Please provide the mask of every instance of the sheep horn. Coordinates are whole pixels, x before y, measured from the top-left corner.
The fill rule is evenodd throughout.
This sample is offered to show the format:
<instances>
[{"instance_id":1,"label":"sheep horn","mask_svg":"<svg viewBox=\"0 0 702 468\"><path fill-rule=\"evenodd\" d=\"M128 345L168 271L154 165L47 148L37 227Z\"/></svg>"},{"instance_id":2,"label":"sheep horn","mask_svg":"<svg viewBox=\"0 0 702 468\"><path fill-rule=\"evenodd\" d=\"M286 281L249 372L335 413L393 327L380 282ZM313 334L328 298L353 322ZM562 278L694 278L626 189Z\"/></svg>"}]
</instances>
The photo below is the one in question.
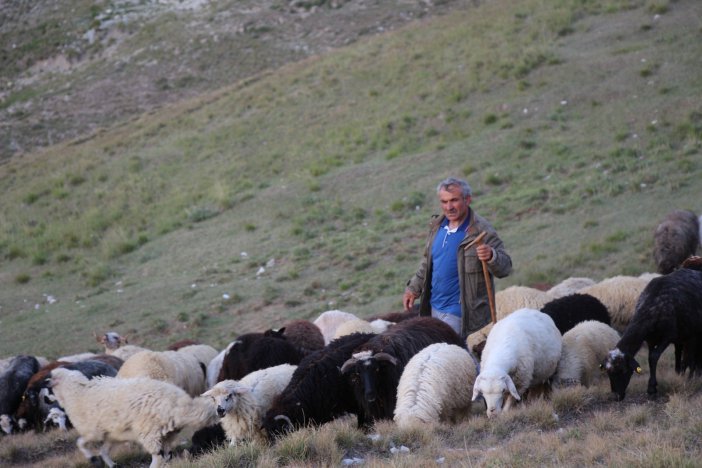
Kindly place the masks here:
<instances>
[{"instance_id":1,"label":"sheep horn","mask_svg":"<svg viewBox=\"0 0 702 468\"><path fill-rule=\"evenodd\" d=\"M345 362L340 369L341 374L345 374L350 368L356 364L358 360L357 359L352 357Z\"/></svg>"},{"instance_id":2,"label":"sheep horn","mask_svg":"<svg viewBox=\"0 0 702 468\"><path fill-rule=\"evenodd\" d=\"M396 366L398 362L397 358L387 353L378 353L374 355L375 360L385 361L389 361L392 365Z\"/></svg>"},{"instance_id":3,"label":"sheep horn","mask_svg":"<svg viewBox=\"0 0 702 468\"><path fill-rule=\"evenodd\" d=\"M292 422L288 416L284 415L278 415L273 418L275 421L281 420L285 421L288 425L290 431L294 430L294 426Z\"/></svg>"}]
</instances>

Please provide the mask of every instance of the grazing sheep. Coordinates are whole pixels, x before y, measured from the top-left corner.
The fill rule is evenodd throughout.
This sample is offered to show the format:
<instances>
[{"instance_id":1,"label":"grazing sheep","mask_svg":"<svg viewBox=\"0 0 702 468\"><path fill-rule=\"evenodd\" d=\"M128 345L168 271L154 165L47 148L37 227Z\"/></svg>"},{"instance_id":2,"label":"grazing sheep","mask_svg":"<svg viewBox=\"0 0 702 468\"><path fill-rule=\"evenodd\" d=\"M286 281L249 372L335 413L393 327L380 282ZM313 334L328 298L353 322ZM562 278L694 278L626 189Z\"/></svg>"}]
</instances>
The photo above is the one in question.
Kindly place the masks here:
<instances>
[{"instance_id":1,"label":"grazing sheep","mask_svg":"<svg viewBox=\"0 0 702 468\"><path fill-rule=\"evenodd\" d=\"M549 390L549 380L556 370L561 353L562 338L552 319L547 315L537 310L529 309L519 309L495 324L489 335L481 357L480 370L473 387L473 402L482 395L485 400L488 417L498 416L502 410L507 411L529 389L542 386Z\"/></svg>"},{"instance_id":2,"label":"grazing sheep","mask_svg":"<svg viewBox=\"0 0 702 468\"><path fill-rule=\"evenodd\" d=\"M588 294L596 298L605 305L609 313L611 321L611 326L619 332L623 332L633 315L638 298L650 280L645 277L619 276L614 277L603 280L596 284L582 289L579 293L584 294Z\"/></svg>"},{"instance_id":3,"label":"grazing sheep","mask_svg":"<svg viewBox=\"0 0 702 468\"><path fill-rule=\"evenodd\" d=\"M575 293L576 293L581 289L596 284L595 280L585 277L571 277L562 281L545 292L552 298L555 299Z\"/></svg>"},{"instance_id":4,"label":"grazing sheep","mask_svg":"<svg viewBox=\"0 0 702 468\"><path fill-rule=\"evenodd\" d=\"M290 364L297 365L303 357L298 349L287 340L283 334L283 329L277 331L269 330L268 336L263 333L250 333L239 336L224 357L217 381L228 380L239 380L251 372L281 364Z\"/></svg>"},{"instance_id":5,"label":"grazing sheep","mask_svg":"<svg viewBox=\"0 0 702 468\"><path fill-rule=\"evenodd\" d=\"M609 350L613 348L621 337L618 332L604 323L590 320L579 323L563 335L562 350L554 381L558 385L562 387L580 384L587 387L592 383L599 374L599 366L606 356Z\"/></svg>"},{"instance_id":6,"label":"grazing sheep","mask_svg":"<svg viewBox=\"0 0 702 468\"><path fill-rule=\"evenodd\" d=\"M695 255L700 244L700 223L697 217L693 212L686 210L675 210L668 214L656 228L654 232L654 245L653 256L659 273L667 274L678 268L687 257Z\"/></svg>"},{"instance_id":7,"label":"grazing sheep","mask_svg":"<svg viewBox=\"0 0 702 468\"><path fill-rule=\"evenodd\" d=\"M359 319L358 317L350 313L338 310L331 310L322 313L313 323L321 330L326 345L330 343L334 339L336 328L342 323L346 321Z\"/></svg>"},{"instance_id":8,"label":"grazing sheep","mask_svg":"<svg viewBox=\"0 0 702 468\"><path fill-rule=\"evenodd\" d=\"M544 305L540 310L550 316L561 333L565 333L579 323L588 320L595 320L610 325L610 317L606 307L597 299L591 295L575 293L555 299Z\"/></svg>"},{"instance_id":9,"label":"grazing sheep","mask_svg":"<svg viewBox=\"0 0 702 468\"><path fill-rule=\"evenodd\" d=\"M310 321L298 319L287 322L281 328L283 335L292 345L296 347L301 356L303 357L325 346L324 338L320 329ZM273 330L264 331L264 336L269 336L276 331Z\"/></svg>"},{"instance_id":10,"label":"grazing sheep","mask_svg":"<svg viewBox=\"0 0 702 468\"><path fill-rule=\"evenodd\" d=\"M289 384L274 401L262 421L262 426L266 431L270 440L284 433L306 425L320 425L348 413L356 414L358 427L365 427L366 421L357 404L349 380L339 371L342 364L347 361L354 349L371 339L373 334L354 333L332 341L329 345L305 357L300 363L294 373Z\"/></svg>"},{"instance_id":11,"label":"grazing sheep","mask_svg":"<svg viewBox=\"0 0 702 468\"><path fill-rule=\"evenodd\" d=\"M217 383L214 387L202 395L213 399L217 413L221 418L221 424L231 445L244 438L256 438L264 440L266 436L261 427L262 418L270 407L274 398L281 394L290 381L297 366L286 364L280 365L252 372L239 381L225 380Z\"/></svg>"},{"instance_id":12,"label":"grazing sheep","mask_svg":"<svg viewBox=\"0 0 702 468\"><path fill-rule=\"evenodd\" d=\"M394 412L394 420L400 428L406 428L414 425L447 421L454 423L470 415L472 390L477 372L477 362L463 347L445 343L437 343L428 346L413 356L407 364L400 379L397 392L397 402Z\"/></svg>"},{"instance_id":13,"label":"grazing sheep","mask_svg":"<svg viewBox=\"0 0 702 468\"><path fill-rule=\"evenodd\" d=\"M349 376L358 406L364 414L365 421L372 422L381 419L392 419L396 403L399 380L406 365L415 354L430 344L444 342L462 347L464 343L456 332L445 322L433 317L418 317L400 322L381 334L375 336L354 350L352 355L341 368L341 372Z\"/></svg>"},{"instance_id":14,"label":"grazing sheep","mask_svg":"<svg viewBox=\"0 0 702 468\"><path fill-rule=\"evenodd\" d=\"M496 313L496 320L500 320L510 314L514 311L523 308L539 309L552 299L546 292L537 289L524 286L511 286L496 293L495 297Z\"/></svg>"},{"instance_id":15,"label":"grazing sheep","mask_svg":"<svg viewBox=\"0 0 702 468\"><path fill-rule=\"evenodd\" d=\"M609 352L603 363L604 368L608 374L612 391L620 401L625 397L626 389L634 372L640 373L640 367L634 357L645 341L648 346L649 377L647 391L650 396L657 393L656 369L658 360L668 345L672 343L675 349L675 371L681 374L689 367L691 377L699 364L701 347L699 341L702 334L702 271L682 268L660 277L652 279L641 294L636 306L636 311L615 348Z\"/></svg>"},{"instance_id":16,"label":"grazing sheep","mask_svg":"<svg viewBox=\"0 0 702 468\"><path fill-rule=\"evenodd\" d=\"M0 374L0 426L3 432L8 434L12 432L14 424L12 423L11 416L15 414L21 402L24 391L30 379L39 369L39 364L37 360L34 356L24 355L18 355L13 358L5 371Z\"/></svg>"},{"instance_id":17,"label":"grazing sheep","mask_svg":"<svg viewBox=\"0 0 702 468\"><path fill-rule=\"evenodd\" d=\"M132 356L125 361L117 374L117 378L123 379L139 377L146 377L171 383L183 389L191 396L198 396L206 390L206 363L197 356L198 352L189 352L188 347L175 351L142 351ZM217 353L213 347L209 353L214 357Z\"/></svg>"},{"instance_id":18,"label":"grazing sheep","mask_svg":"<svg viewBox=\"0 0 702 468\"><path fill-rule=\"evenodd\" d=\"M194 431L217 421L217 414L209 401L201 397L193 398L180 388L169 383L147 378L136 378L120 379L101 377L89 380L79 372L57 367L51 373L50 385L56 398L67 414L79 435L76 446L93 463L100 459L86 445L92 443L100 443L100 457L110 468L115 465L109 456L110 445L114 442L138 442L152 457L150 468L159 467L170 454L171 448L182 431Z\"/></svg>"}]
</instances>

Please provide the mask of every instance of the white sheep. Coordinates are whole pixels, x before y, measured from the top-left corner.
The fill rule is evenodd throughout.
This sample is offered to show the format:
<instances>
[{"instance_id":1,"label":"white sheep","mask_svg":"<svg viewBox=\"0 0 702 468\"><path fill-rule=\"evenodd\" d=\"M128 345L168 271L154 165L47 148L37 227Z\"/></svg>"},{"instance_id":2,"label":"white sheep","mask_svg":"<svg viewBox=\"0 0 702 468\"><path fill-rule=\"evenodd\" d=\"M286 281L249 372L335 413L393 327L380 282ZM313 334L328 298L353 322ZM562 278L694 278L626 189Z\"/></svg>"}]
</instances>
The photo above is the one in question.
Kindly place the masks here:
<instances>
[{"instance_id":1,"label":"white sheep","mask_svg":"<svg viewBox=\"0 0 702 468\"><path fill-rule=\"evenodd\" d=\"M470 415L472 390L477 372L477 362L470 353L458 346L446 343L437 343L428 346L412 357L406 366L400 379L397 391L397 401L393 418L399 427L407 428L415 425L448 421L455 422Z\"/></svg>"},{"instance_id":2,"label":"white sheep","mask_svg":"<svg viewBox=\"0 0 702 468\"><path fill-rule=\"evenodd\" d=\"M573 294L579 292L579 290L596 284L595 280L585 277L571 277L562 281L545 292L553 299L555 299Z\"/></svg>"},{"instance_id":3,"label":"white sheep","mask_svg":"<svg viewBox=\"0 0 702 468\"><path fill-rule=\"evenodd\" d=\"M171 383L180 387L192 396L199 395L206 390L206 367L211 358L205 363L199 360L196 354L188 351L189 346L176 351L142 351L127 359L117 373L117 378L123 378L146 377ZM218 353L215 349L211 348L212 357Z\"/></svg>"},{"instance_id":4,"label":"white sheep","mask_svg":"<svg viewBox=\"0 0 702 468\"><path fill-rule=\"evenodd\" d=\"M370 322L362 319L353 319L342 323L336 328L333 339L337 339L343 336L349 335L353 333L371 333L378 334L378 331L372 326Z\"/></svg>"},{"instance_id":5,"label":"white sheep","mask_svg":"<svg viewBox=\"0 0 702 468\"><path fill-rule=\"evenodd\" d=\"M225 356L236 342L233 341L228 344L226 348L220 352L211 360L207 366L206 375L206 381L207 389L211 388L216 384L223 362Z\"/></svg>"},{"instance_id":6,"label":"white sheep","mask_svg":"<svg viewBox=\"0 0 702 468\"><path fill-rule=\"evenodd\" d=\"M473 401L483 395L486 404L488 417L496 416L503 410L507 411L528 389L543 386L548 389L549 378L555 373L561 353L562 343L561 334L549 316L537 310L529 309L519 309L496 323L489 335L480 361L480 372L475 381L473 389Z\"/></svg>"},{"instance_id":7,"label":"white sheep","mask_svg":"<svg viewBox=\"0 0 702 468\"><path fill-rule=\"evenodd\" d=\"M642 291L650 281L650 277L615 276L598 282L594 285L581 289L579 293L584 294L588 294L597 298L607 307L611 320L611 326L622 334L634 313L636 303Z\"/></svg>"},{"instance_id":8,"label":"white sheep","mask_svg":"<svg viewBox=\"0 0 702 468\"><path fill-rule=\"evenodd\" d=\"M181 433L189 433L217 422L217 415L211 403L203 397L193 398L181 389L169 383L145 378L123 379L100 377L89 380L79 372L59 367L51 371L50 384L56 398L80 436L77 441L78 449L92 462L98 458L86 445L94 442L101 444L99 455L110 468L115 464L108 455L112 442L138 442L152 455L150 468L160 467Z\"/></svg>"},{"instance_id":9,"label":"white sheep","mask_svg":"<svg viewBox=\"0 0 702 468\"><path fill-rule=\"evenodd\" d=\"M218 415L222 418L221 424L231 445L242 439L253 439L266 440L266 435L261 429L261 421L266 412L270 407L274 398L281 394L290 381L297 366L288 364L283 364L249 373L239 381L231 380L226 380L219 382L202 395L212 399Z\"/></svg>"},{"instance_id":10,"label":"white sheep","mask_svg":"<svg viewBox=\"0 0 702 468\"><path fill-rule=\"evenodd\" d=\"M496 311L496 319L499 320L510 314L514 311L523 308L528 308L538 310L553 298L545 292L534 288L523 286L511 286L496 293L495 299Z\"/></svg>"},{"instance_id":11,"label":"white sheep","mask_svg":"<svg viewBox=\"0 0 702 468\"><path fill-rule=\"evenodd\" d=\"M104 345L106 354L115 356L125 361L130 357L135 354L142 351L146 351L148 349L134 345L129 345L127 337L122 336L116 332L111 331L99 336L95 332L94 335L97 342Z\"/></svg>"},{"instance_id":12,"label":"white sheep","mask_svg":"<svg viewBox=\"0 0 702 468\"><path fill-rule=\"evenodd\" d=\"M579 323L563 335L562 339L563 345L554 381L558 386L565 386L581 384L588 387L599 373L599 367L611 349L615 348L620 338L619 333L611 327L601 322L592 320Z\"/></svg>"},{"instance_id":13,"label":"white sheep","mask_svg":"<svg viewBox=\"0 0 702 468\"><path fill-rule=\"evenodd\" d=\"M338 310L324 311L313 323L320 329L324 338L325 345L329 344L334 338L337 327L344 322L351 320L358 320L359 318L354 314Z\"/></svg>"}]
</instances>

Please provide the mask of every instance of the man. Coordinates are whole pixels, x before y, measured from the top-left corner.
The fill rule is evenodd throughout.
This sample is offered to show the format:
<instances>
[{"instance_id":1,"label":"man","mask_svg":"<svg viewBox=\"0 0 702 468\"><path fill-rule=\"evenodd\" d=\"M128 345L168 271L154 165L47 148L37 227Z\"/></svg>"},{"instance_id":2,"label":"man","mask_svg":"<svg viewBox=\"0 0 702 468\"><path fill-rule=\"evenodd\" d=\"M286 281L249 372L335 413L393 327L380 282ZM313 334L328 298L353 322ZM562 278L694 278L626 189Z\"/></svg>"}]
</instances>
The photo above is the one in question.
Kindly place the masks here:
<instances>
[{"instance_id":1,"label":"man","mask_svg":"<svg viewBox=\"0 0 702 468\"><path fill-rule=\"evenodd\" d=\"M481 261L485 261L489 270L492 289L494 291L493 276L500 278L507 276L512 270L512 262L494 228L486 220L475 213L470 207L472 191L467 181L455 178L448 178L439 183L437 190L443 216L433 215L423 258L418 270L408 282L403 298L404 310L410 310L417 298L421 296L420 315L437 317L450 325L463 338L486 325L491 319L487 289ZM480 245L466 248L481 232L487 233Z\"/></svg>"}]
</instances>

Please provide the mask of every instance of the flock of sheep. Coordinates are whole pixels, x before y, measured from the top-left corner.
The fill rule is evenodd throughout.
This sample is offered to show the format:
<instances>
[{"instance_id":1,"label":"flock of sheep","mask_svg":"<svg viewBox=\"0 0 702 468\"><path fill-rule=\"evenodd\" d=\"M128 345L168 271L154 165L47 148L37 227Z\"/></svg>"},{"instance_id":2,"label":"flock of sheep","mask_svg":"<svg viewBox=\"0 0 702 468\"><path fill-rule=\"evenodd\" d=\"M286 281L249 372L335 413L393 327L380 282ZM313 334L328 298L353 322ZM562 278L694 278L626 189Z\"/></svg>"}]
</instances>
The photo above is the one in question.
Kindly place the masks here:
<instances>
[{"instance_id":1,"label":"flock of sheep","mask_svg":"<svg viewBox=\"0 0 702 468\"><path fill-rule=\"evenodd\" d=\"M415 312L392 313L364 319L339 310L325 312L313 321L292 320L279 329L242 335L221 350L191 341L175 343L167 350L156 351L129 344L126 338L113 331L97 337L105 352L65 356L51 361L23 354L0 361L0 433L7 436L19 431L76 428L78 449L92 462L115 466L109 455L111 444L130 441L139 443L152 457L151 468L163 465L177 445L185 444L192 456L221 445L252 438L274 442L278 436L308 425L319 425L348 414L356 414L358 426L367 430L378 420L393 420L400 428L430 422L456 422L471 415L474 403L484 405L488 417L494 417L523 400L549 394L553 386L590 385L604 369L617 398L623 399L632 374L642 371L634 356L647 343L649 368L648 394L656 394L656 363L669 344L675 346L675 371L694 375L702 366L702 260L694 255L700 243L699 220L676 211L655 230L656 260L660 273L615 277L596 282L587 278L568 278L546 292L517 285L496 293L497 322L462 339L445 323L430 317L418 317ZM694 230L685 231L685 222L693 220ZM692 233L693 242L679 232Z\"/></svg>"}]
</instances>

